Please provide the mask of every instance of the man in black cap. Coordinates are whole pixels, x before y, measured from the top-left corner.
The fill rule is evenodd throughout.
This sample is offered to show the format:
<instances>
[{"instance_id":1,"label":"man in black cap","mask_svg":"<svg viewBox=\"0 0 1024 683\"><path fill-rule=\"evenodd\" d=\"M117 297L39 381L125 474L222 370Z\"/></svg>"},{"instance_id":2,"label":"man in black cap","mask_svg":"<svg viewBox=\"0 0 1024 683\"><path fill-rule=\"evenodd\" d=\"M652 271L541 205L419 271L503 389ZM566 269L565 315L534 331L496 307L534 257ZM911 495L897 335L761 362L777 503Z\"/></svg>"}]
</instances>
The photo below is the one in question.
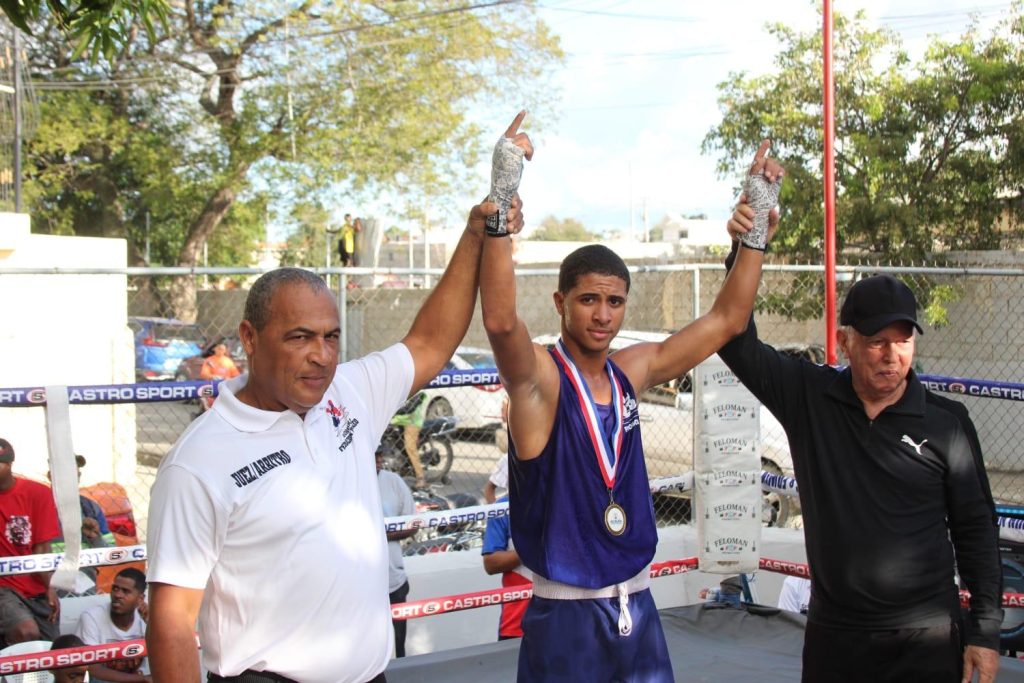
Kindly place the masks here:
<instances>
[{"instance_id":1,"label":"man in black cap","mask_svg":"<svg viewBox=\"0 0 1024 683\"><path fill-rule=\"evenodd\" d=\"M803 657L803 681L919 681L961 683L977 673L981 682L994 681L997 672L1002 590L994 507L975 428L964 405L926 391L912 369L916 333L921 333L915 297L906 285L890 275L878 275L855 282L842 306L836 342L850 365L844 369L822 366L781 354L759 340L754 322L718 353L750 391L776 416L787 432L798 482L812 586ZM728 224L734 238L750 229L752 211L741 203ZM969 618L961 624L956 573L971 594Z\"/></svg>"},{"instance_id":2,"label":"man in black cap","mask_svg":"<svg viewBox=\"0 0 1024 683\"><path fill-rule=\"evenodd\" d=\"M0 438L0 557L8 558L51 552L50 542L61 533L51 490L41 483L13 476L14 448L7 440ZM58 635L59 603L55 591L50 585L51 571L0 576L0 635L8 645L29 640L52 639Z\"/></svg>"}]
</instances>

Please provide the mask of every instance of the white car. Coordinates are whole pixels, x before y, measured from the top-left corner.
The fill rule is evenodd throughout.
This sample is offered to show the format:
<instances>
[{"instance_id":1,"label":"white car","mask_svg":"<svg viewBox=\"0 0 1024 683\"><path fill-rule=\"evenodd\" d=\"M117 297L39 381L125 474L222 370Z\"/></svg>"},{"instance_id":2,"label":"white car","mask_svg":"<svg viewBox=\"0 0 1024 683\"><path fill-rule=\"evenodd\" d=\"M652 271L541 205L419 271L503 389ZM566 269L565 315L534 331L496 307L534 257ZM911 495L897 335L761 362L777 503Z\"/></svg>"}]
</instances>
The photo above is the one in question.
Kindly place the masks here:
<instances>
[{"instance_id":1,"label":"white car","mask_svg":"<svg viewBox=\"0 0 1024 683\"><path fill-rule=\"evenodd\" d=\"M425 389L427 400L425 418L456 416L458 429L496 429L501 423L501 411L505 393L500 384L481 386L461 386ZM446 370L456 369L461 370L483 369L494 370L496 365L491 349L460 346L445 366Z\"/></svg>"}]
</instances>

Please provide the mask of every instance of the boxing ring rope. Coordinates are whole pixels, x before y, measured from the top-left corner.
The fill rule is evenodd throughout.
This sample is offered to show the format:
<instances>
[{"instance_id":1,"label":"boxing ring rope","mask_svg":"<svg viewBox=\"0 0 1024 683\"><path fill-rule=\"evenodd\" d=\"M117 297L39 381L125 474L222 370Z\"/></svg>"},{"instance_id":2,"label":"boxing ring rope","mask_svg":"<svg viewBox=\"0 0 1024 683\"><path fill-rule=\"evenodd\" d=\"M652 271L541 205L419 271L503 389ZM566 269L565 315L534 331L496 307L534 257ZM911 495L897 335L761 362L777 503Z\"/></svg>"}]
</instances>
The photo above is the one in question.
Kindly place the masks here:
<instances>
[{"instance_id":1,"label":"boxing ring rope","mask_svg":"<svg viewBox=\"0 0 1024 683\"><path fill-rule=\"evenodd\" d=\"M385 518L385 532L392 532L413 529L435 529L452 525L482 523L508 515L508 502L489 504ZM105 566L147 560L146 547L141 545L91 549L82 549L79 566ZM63 556L62 552L10 557L0 557L0 576L31 573L42 571L52 571L58 567ZM657 478L649 481L650 493L685 492L693 490L693 472L687 472L680 476ZM761 476L763 490L791 497L798 497L798 486L794 478L762 471ZM997 522L1000 528L1000 538L1024 543L1024 519L999 516Z\"/></svg>"}]
</instances>

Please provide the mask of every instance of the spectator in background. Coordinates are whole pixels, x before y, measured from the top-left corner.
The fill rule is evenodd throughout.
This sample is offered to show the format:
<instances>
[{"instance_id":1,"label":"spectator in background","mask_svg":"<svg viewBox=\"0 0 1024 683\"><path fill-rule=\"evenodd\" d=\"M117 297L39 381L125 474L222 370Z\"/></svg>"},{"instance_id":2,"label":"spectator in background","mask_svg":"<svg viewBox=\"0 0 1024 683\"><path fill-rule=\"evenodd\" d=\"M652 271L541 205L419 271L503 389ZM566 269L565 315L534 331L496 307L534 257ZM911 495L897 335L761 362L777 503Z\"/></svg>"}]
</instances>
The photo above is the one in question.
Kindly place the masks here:
<instances>
[{"instance_id":1,"label":"spectator in background","mask_svg":"<svg viewBox=\"0 0 1024 683\"><path fill-rule=\"evenodd\" d=\"M107 547L116 545L116 540L109 528L107 520L101 506L95 501L85 495L79 494L82 523L82 537L83 545L90 548ZM65 547L64 537L60 534L51 544L52 552L63 552ZM78 473L78 481L81 482L81 471L87 462L84 456L76 454L76 462ZM95 579L95 567L86 567L83 571L92 570L92 578ZM49 471L46 477L50 477Z\"/></svg>"},{"instance_id":2,"label":"spectator in background","mask_svg":"<svg viewBox=\"0 0 1024 683\"><path fill-rule=\"evenodd\" d=\"M382 468L383 456L379 449L375 456L381 500L385 518L415 514L415 505L411 491L400 476ZM405 602L410 588L405 571L400 541L415 535L418 529L413 528L404 530L387 532L389 563L389 591L390 605ZM395 649L396 657L404 657L407 622L403 620L392 620L395 634Z\"/></svg>"},{"instance_id":3,"label":"spectator in background","mask_svg":"<svg viewBox=\"0 0 1024 683\"><path fill-rule=\"evenodd\" d=\"M811 591L810 580L802 577L788 576L784 581L779 597L777 606L781 609L788 611L807 614L811 595Z\"/></svg>"},{"instance_id":4,"label":"spectator in background","mask_svg":"<svg viewBox=\"0 0 1024 683\"><path fill-rule=\"evenodd\" d=\"M355 217L353 220L352 265L358 267L360 265L360 256L362 240L363 222L360 217Z\"/></svg>"},{"instance_id":5,"label":"spectator in background","mask_svg":"<svg viewBox=\"0 0 1024 683\"><path fill-rule=\"evenodd\" d=\"M134 568L127 568L118 573L111 588L109 605L95 605L82 613L75 633L86 645L97 645L144 638L148 611L145 598L146 578L144 573ZM93 664L87 669L93 683L137 683L150 681L148 663L144 656Z\"/></svg>"},{"instance_id":6,"label":"spectator in background","mask_svg":"<svg viewBox=\"0 0 1024 683\"><path fill-rule=\"evenodd\" d=\"M227 344L221 342L215 345L215 346L212 354L204 360L200 370L200 377L205 380L221 380L233 378L241 374L233 360L228 354Z\"/></svg>"},{"instance_id":7,"label":"spectator in background","mask_svg":"<svg viewBox=\"0 0 1024 683\"><path fill-rule=\"evenodd\" d=\"M41 483L13 476L14 448L7 440L0 438L0 518L3 528L0 538L0 556L7 557L50 553L52 541L60 535L60 528L51 490ZM8 645L33 640L51 640L57 636L60 604L55 591L50 585L51 572L39 572L31 574L0 576L0 632Z\"/></svg>"},{"instance_id":8,"label":"spectator in background","mask_svg":"<svg viewBox=\"0 0 1024 683\"><path fill-rule=\"evenodd\" d=\"M421 390L408 400L396 413L391 420L391 424L403 427L403 443L406 454L415 474L414 489L424 489L428 486L419 453L419 438L425 417L426 401L427 395Z\"/></svg>"},{"instance_id":9,"label":"spectator in background","mask_svg":"<svg viewBox=\"0 0 1024 683\"><path fill-rule=\"evenodd\" d=\"M97 548L115 546L116 542L114 535L110 530L104 512L98 503L85 495L79 494L82 525L81 532L83 548ZM90 595L95 594L95 586L99 568L92 566L79 568L79 573L91 579L93 586L88 586L84 579L82 585L77 585L73 591L58 591L58 597L64 597L71 595ZM51 552L64 552L66 545L65 540L61 532L51 544ZM76 454L79 486L82 478L81 471L86 463L86 457ZM46 476L50 478L49 471Z\"/></svg>"},{"instance_id":10,"label":"spectator in background","mask_svg":"<svg viewBox=\"0 0 1024 683\"><path fill-rule=\"evenodd\" d=\"M499 489L508 490L508 460L507 456L508 448L508 399L506 395L502 405L502 425L495 432L495 444L501 454L497 460L483 490L483 496L488 504L494 503L498 497L497 493Z\"/></svg>"},{"instance_id":11,"label":"spectator in background","mask_svg":"<svg viewBox=\"0 0 1024 683\"><path fill-rule=\"evenodd\" d=\"M355 242L355 227L353 223L351 214L346 213L344 217L344 222L341 231L339 242L339 254L343 267L348 267L350 264L354 266Z\"/></svg>"},{"instance_id":12,"label":"spectator in background","mask_svg":"<svg viewBox=\"0 0 1024 683\"><path fill-rule=\"evenodd\" d=\"M512 588L531 585L532 575L528 569L522 566L511 539L509 517L505 515L489 519L486 526L481 554L485 571L490 575L502 573L502 588ZM528 605L528 600L502 604L498 633L498 639L503 640L523 637L521 621ZM499 502L508 501L508 495L500 497ZM507 478L507 464L505 470Z\"/></svg>"},{"instance_id":13,"label":"spectator in background","mask_svg":"<svg viewBox=\"0 0 1024 683\"><path fill-rule=\"evenodd\" d=\"M80 665L51 670L53 677L54 683L82 683L86 680L87 674L87 665ZM86 644L77 636L72 634L65 634L54 639L51 645L51 650L57 650L81 647Z\"/></svg>"}]
</instances>

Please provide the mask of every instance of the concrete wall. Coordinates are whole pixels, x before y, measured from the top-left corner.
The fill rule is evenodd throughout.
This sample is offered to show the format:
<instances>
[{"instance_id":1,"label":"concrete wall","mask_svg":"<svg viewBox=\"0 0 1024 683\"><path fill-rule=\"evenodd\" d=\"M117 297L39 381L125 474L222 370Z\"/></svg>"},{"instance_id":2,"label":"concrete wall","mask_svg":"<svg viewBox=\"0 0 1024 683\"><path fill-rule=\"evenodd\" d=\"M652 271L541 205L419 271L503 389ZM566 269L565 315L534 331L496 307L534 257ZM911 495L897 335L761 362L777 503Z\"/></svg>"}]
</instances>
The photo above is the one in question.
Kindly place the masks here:
<instances>
[{"instance_id":1,"label":"concrete wall","mask_svg":"<svg viewBox=\"0 0 1024 683\"><path fill-rule=\"evenodd\" d=\"M126 325L127 283L124 275L54 275L6 275L0 279L3 323L0 327L0 386L5 387L38 387L50 384L108 384L134 381L134 354L132 337ZM4 213L0 215L0 267L123 268L127 265L125 240L30 234L28 215ZM135 477L135 406L71 406L73 445L89 461L83 472L83 482L116 481L129 486ZM44 408L9 408L0 410L0 435L10 441L16 450L15 473L45 479L48 457Z\"/></svg>"}]
</instances>

